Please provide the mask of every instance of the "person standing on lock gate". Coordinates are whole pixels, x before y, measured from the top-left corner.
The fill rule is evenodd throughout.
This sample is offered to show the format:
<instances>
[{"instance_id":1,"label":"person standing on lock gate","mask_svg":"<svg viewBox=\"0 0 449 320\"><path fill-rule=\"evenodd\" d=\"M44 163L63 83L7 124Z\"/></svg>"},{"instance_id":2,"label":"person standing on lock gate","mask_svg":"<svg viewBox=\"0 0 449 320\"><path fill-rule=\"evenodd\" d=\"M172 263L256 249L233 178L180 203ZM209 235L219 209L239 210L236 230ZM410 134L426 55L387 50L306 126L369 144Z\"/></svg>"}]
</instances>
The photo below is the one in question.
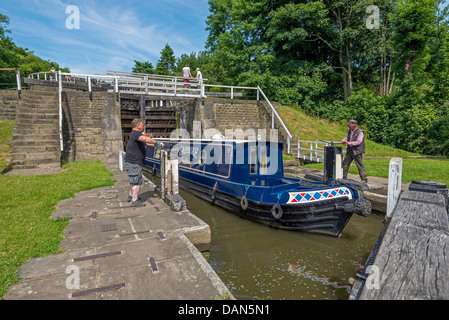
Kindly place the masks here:
<instances>
[{"instance_id":1,"label":"person standing on lock gate","mask_svg":"<svg viewBox=\"0 0 449 320\"><path fill-rule=\"evenodd\" d=\"M203 81L202 74L199 68L196 68L196 73L197 73L195 78L196 82L197 80L199 84L202 84Z\"/></svg>"},{"instance_id":2,"label":"person standing on lock gate","mask_svg":"<svg viewBox=\"0 0 449 320\"><path fill-rule=\"evenodd\" d=\"M357 127L357 120L349 120L347 124L349 129L348 132L342 141L342 142L346 147L346 155L343 162L343 178L347 179L349 167L353 161L354 161L358 169L361 180L366 183L368 182L367 176L366 169L363 162L363 155L365 151L364 131Z\"/></svg>"},{"instance_id":3,"label":"person standing on lock gate","mask_svg":"<svg viewBox=\"0 0 449 320\"><path fill-rule=\"evenodd\" d=\"M131 206L140 207L144 207L145 205L138 196L142 180L142 169L146 153L146 145L153 145L158 148L163 147L164 144L142 134L145 128L144 120L136 118L131 121L132 130L126 146L126 153L124 159L124 167L128 175L130 183L130 189L128 197L128 202L130 202Z\"/></svg>"},{"instance_id":4,"label":"person standing on lock gate","mask_svg":"<svg viewBox=\"0 0 449 320\"><path fill-rule=\"evenodd\" d=\"M187 88L189 88L189 83L191 78L193 78L193 76L191 74L189 64L185 64L185 66L182 70L183 76L184 87Z\"/></svg>"}]
</instances>

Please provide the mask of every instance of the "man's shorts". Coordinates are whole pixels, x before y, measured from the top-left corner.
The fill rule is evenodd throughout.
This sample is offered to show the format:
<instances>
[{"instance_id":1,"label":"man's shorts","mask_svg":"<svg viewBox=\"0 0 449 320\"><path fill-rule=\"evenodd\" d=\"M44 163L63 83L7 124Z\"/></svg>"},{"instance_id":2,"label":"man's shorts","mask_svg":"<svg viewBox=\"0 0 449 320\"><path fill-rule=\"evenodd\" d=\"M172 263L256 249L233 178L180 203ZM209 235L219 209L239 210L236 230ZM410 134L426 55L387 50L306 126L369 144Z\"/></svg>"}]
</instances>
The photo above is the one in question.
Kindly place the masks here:
<instances>
[{"instance_id":1,"label":"man's shorts","mask_svg":"<svg viewBox=\"0 0 449 320\"><path fill-rule=\"evenodd\" d=\"M142 166L138 164L134 164L126 162L124 164L125 169L127 172L131 186L138 186L142 184Z\"/></svg>"},{"instance_id":2,"label":"man's shorts","mask_svg":"<svg viewBox=\"0 0 449 320\"><path fill-rule=\"evenodd\" d=\"M189 83L190 81L190 79L188 78L183 78L184 83Z\"/></svg>"}]
</instances>

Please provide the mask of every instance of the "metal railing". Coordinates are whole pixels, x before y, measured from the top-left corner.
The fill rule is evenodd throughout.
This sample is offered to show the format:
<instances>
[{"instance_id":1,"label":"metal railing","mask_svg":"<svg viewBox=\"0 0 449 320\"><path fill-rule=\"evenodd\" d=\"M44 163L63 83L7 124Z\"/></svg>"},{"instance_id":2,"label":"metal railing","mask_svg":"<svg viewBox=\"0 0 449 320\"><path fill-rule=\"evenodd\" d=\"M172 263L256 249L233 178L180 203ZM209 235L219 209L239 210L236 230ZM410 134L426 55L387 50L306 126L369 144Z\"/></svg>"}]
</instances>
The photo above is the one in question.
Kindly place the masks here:
<instances>
[{"instance_id":1,"label":"metal railing","mask_svg":"<svg viewBox=\"0 0 449 320\"><path fill-rule=\"evenodd\" d=\"M15 77L16 82L15 80L16 87L18 91L18 96L20 99L21 95L21 85L20 68L0 68L0 71L15 71L16 74ZM9 86L13 85L14 82L10 82L8 83L1 84ZM4 78L14 78L14 76L7 76Z\"/></svg>"},{"instance_id":2,"label":"metal railing","mask_svg":"<svg viewBox=\"0 0 449 320\"><path fill-rule=\"evenodd\" d=\"M332 146L338 144L343 144L340 142L331 141L317 140L313 141L303 140L298 140L297 151L297 155L298 159L300 159L311 162L324 162L324 147L328 146ZM343 148L343 158L345 153L345 148Z\"/></svg>"},{"instance_id":3,"label":"metal railing","mask_svg":"<svg viewBox=\"0 0 449 320\"><path fill-rule=\"evenodd\" d=\"M111 92L115 92L117 101L119 98L119 94L137 94L163 96L174 96L196 98L206 98L208 93L204 88L223 88L230 89L230 98L233 99L237 90L254 90L256 93L256 98L258 102L261 95L271 109L272 117L272 129L275 129L275 119L277 119L281 127L285 132L287 136L287 152L290 153L290 144L292 137L290 132L273 106L260 87L226 86L222 85L204 84L205 78L202 82L192 81L185 84L182 77L114 71L108 71L106 75L94 74L85 74L65 73L60 71L54 72L48 71L30 74L28 78L57 81L59 84L59 90L62 91L62 83L83 83L87 84L90 97L92 100L92 87L101 87Z\"/></svg>"}]
</instances>

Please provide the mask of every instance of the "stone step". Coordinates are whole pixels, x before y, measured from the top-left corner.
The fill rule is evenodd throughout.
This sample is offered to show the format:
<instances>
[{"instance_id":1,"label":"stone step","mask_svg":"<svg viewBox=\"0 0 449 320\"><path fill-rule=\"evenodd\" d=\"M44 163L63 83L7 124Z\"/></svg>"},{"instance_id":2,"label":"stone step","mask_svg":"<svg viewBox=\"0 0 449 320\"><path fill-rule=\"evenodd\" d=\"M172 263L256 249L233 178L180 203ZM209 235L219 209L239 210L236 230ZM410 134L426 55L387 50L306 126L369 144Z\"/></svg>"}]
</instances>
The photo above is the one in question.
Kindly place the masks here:
<instances>
[{"instance_id":1,"label":"stone step","mask_svg":"<svg viewBox=\"0 0 449 320\"><path fill-rule=\"evenodd\" d=\"M22 164L19 162L13 162L12 164L12 168L15 169L34 169L38 167L38 165L33 164L35 165L29 164L30 165Z\"/></svg>"},{"instance_id":2,"label":"stone step","mask_svg":"<svg viewBox=\"0 0 449 320\"><path fill-rule=\"evenodd\" d=\"M36 120L34 119L41 120L59 120L59 114L53 112L51 113L40 112L30 113L24 113L22 109L18 114L17 112L17 117L21 119L22 120L30 119L31 120Z\"/></svg>"},{"instance_id":3,"label":"stone step","mask_svg":"<svg viewBox=\"0 0 449 320\"><path fill-rule=\"evenodd\" d=\"M18 153L22 153L43 152L59 152L60 147L59 140L58 143L46 144L37 145L19 146L13 146L13 151Z\"/></svg>"},{"instance_id":4,"label":"stone step","mask_svg":"<svg viewBox=\"0 0 449 320\"><path fill-rule=\"evenodd\" d=\"M42 164L59 163L60 163L60 159L55 159L57 158L52 159L48 158L44 158L42 159L31 159L13 160L12 163L13 169L23 168L21 169L30 168L35 168L40 165Z\"/></svg>"},{"instance_id":5,"label":"stone step","mask_svg":"<svg viewBox=\"0 0 449 320\"><path fill-rule=\"evenodd\" d=\"M11 143L13 147L16 146L21 146L42 145L50 145L59 144L59 135L37 136L39 137L33 136L19 136L13 135L13 137Z\"/></svg>"},{"instance_id":6,"label":"stone step","mask_svg":"<svg viewBox=\"0 0 449 320\"><path fill-rule=\"evenodd\" d=\"M42 152L30 152L12 153L12 157L14 161L28 160L45 159L59 159L61 154L60 151L46 151Z\"/></svg>"},{"instance_id":7,"label":"stone step","mask_svg":"<svg viewBox=\"0 0 449 320\"><path fill-rule=\"evenodd\" d=\"M44 113L48 113L59 114L59 106L57 105L50 105L52 104L45 105L41 105L37 104L35 105L27 104L23 104L17 109L22 113L39 113L43 112Z\"/></svg>"},{"instance_id":8,"label":"stone step","mask_svg":"<svg viewBox=\"0 0 449 320\"><path fill-rule=\"evenodd\" d=\"M22 99L22 104L27 105L41 105L39 104L46 105L52 105L59 106L59 99L57 96L56 98L50 97L49 98L43 97L31 97L33 98L28 98Z\"/></svg>"},{"instance_id":9,"label":"stone step","mask_svg":"<svg viewBox=\"0 0 449 320\"><path fill-rule=\"evenodd\" d=\"M54 125L58 126L59 124L59 119L22 119L19 115L16 119L16 126L20 126L39 125L37 124L41 125L54 126Z\"/></svg>"},{"instance_id":10,"label":"stone step","mask_svg":"<svg viewBox=\"0 0 449 320\"><path fill-rule=\"evenodd\" d=\"M22 94L22 98L27 98L39 97L49 97L54 96L58 97L58 92L56 88L55 90L45 91L39 91L35 90L29 91L23 91Z\"/></svg>"},{"instance_id":11,"label":"stone step","mask_svg":"<svg viewBox=\"0 0 449 320\"><path fill-rule=\"evenodd\" d=\"M59 136L59 129L55 127L54 128L50 128L46 126L36 126L30 125L28 126L22 126L13 130L13 134L18 135L31 135L35 136L46 135L53 135L58 134Z\"/></svg>"}]
</instances>

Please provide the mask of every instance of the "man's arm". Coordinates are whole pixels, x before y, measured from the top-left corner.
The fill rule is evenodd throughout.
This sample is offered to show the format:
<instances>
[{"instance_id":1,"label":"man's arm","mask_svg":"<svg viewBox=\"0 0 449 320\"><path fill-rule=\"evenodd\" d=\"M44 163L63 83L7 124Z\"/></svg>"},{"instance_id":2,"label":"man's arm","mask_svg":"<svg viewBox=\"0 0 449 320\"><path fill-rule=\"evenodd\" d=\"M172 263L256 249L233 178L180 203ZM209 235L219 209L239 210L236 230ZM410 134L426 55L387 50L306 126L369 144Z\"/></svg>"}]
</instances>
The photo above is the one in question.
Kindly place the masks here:
<instances>
[{"instance_id":1,"label":"man's arm","mask_svg":"<svg viewBox=\"0 0 449 320\"><path fill-rule=\"evenodd\" d=\"M142 135L138 138L138 141L144 142L144 143L153 145L153 143L154 145L157 141L149 137Z\"/></svg>"},{"instance_id":2,"label":"man's arm","mask_svg":"<svg viewBox=\"0 0 449 320\"><path fill-rule=\"evenodd\" d=\"M342 141L343 145L345 145L345 147L348 143L348 139L347 141L349 133L348 132Z\"/></svg>"},{"instance_id":3,"label":"man's arm","mask_svg":"<svg viewBox=\"0 0 449 320\"><path fill-rule=\"evenodd\" d=\"M361 131L357 137L357 140L349 142L347 144L352 147L360 145L362 142L364 137L364 133L362 132Z\"/></svg>"}]
</instances>

